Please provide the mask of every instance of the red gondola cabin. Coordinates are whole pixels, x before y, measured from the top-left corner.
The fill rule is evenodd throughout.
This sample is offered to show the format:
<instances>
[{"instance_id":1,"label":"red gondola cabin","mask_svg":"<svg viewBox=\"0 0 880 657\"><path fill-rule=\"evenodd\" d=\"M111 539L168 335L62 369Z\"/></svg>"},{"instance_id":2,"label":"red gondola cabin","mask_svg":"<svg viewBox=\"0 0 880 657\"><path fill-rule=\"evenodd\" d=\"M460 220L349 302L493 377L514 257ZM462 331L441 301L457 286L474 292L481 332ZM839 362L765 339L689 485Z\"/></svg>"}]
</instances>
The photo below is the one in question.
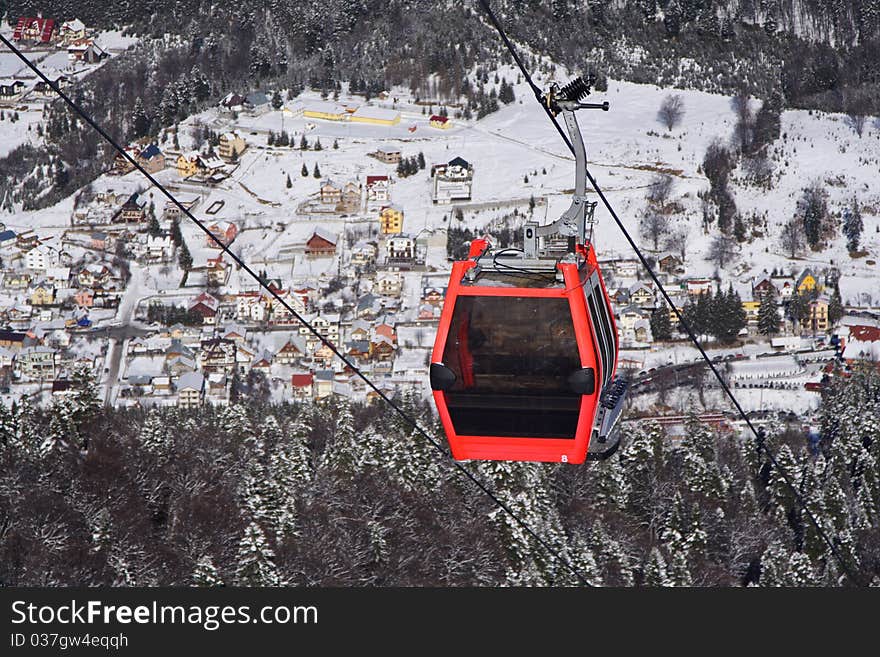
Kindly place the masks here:
<instances>
[{"instance_id":1,"label":"red gondola cabin","mask_svg":"<svg viewBox=\"0 0 880 657\"><path fill-rule=\"evenodd\" d=\"M610 304L592 246L578 247L578 258L548 263L544 274L503 264L496 255L492 267L481 267L479 261L487 246L479 239L471 246L471 259L454 263L432 357L431 382L434 397L454 458L463 459L582 463L594 449L589 444L607 436L601 432L605 414L616 406L622 393L611 384L616 366L618 341ZM607 456L597 443L595 449L598 459Z\"/></svg>"}]
</instances>

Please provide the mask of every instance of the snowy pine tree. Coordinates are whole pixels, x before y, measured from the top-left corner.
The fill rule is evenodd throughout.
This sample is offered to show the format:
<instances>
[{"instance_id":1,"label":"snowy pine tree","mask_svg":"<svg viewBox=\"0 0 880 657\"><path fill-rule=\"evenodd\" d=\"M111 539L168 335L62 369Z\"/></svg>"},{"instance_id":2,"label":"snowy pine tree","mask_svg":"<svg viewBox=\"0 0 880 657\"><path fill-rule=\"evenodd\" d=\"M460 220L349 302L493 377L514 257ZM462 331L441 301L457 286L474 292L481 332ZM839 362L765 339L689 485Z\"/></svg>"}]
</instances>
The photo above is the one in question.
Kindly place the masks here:
<instances>
[{"instance_id":1,"label":"snowy pine tree","mask_svg":"<svg viewBox=\"0 0 880 657\"><path fill-rule=\"evenodd\" d=\"M202 587L219 587L225 585L213 561L209 555L203 555L196 564L192 574L192 582L193 586Z\"/></svg>"},{"instance_id":2,"label":"snowy pine tree","mask_svg":"<svg viewBox=\"0 0 880 657\"><path fill-rule=\"evenodd\" d=\"M237 555L236 585L254 587L279 586L282 582L275 563L275 554L269 546L263 531L257 523L251 522L247 527L239 543Z\"/></svg>"}]
</instances>

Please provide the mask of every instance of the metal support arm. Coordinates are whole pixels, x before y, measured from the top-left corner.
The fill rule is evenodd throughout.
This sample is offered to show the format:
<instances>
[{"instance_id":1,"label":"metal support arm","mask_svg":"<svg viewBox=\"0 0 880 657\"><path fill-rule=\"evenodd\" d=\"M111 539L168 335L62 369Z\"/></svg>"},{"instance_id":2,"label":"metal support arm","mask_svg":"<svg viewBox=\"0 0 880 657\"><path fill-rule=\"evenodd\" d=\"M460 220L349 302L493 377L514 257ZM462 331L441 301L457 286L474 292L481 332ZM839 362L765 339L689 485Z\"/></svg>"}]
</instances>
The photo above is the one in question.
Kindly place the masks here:
<instances>
[{"instance_id":1,"label":"metal support arm","mask_svg":"<svg viewBox=\"0 0 880 657\"><path fill-rule=\"evenodd\" d=\"M574 111L585 104L569 101L561 101L559 105L574 150L576 165L574 193L570 207L553 223L541 226L534 222L527 223L524 230L524 244L525 258L539 257L539 239L555 235L566 237L574 237L577 243L584 244L586 237L586 227L588 220L592 221L592 215L596 204L589 202L586 196L586 179L587 162L585 144ZM606 105L596 105L596 109L605 109Z\"/></svg>"}]
</instances>

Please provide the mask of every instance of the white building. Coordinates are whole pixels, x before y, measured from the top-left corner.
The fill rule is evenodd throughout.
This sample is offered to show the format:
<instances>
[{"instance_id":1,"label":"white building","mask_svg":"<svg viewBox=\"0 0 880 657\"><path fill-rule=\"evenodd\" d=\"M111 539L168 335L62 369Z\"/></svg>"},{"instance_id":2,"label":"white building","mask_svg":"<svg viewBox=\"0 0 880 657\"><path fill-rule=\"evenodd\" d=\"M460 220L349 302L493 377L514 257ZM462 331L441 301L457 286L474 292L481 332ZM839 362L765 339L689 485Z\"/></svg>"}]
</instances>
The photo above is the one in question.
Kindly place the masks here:
<instances>
[{"instance_id":1,"label":"white building","mask_svg":"<svg viewBox=\"0 0 880 657\"><path fill-rule=\"evenodd\" d=\"M44 271L50 267L57 267L60 261L60 257L57 250L45 244L41 244L28 251L25 255L25 264L26 268L34 271Z\"/></svg>"},{"instance_id":2,"label":"white building","mask_svg":"<svg viewBox=\"0 0 880 657\"><path fill-rule=\"evenodd\" d=\"M472 196L473 166L461 157L456 157L446 164L432 166L433 189L432 199L435 204L446 204L460 200L470 200Z\"/></svg>"}]
</instances>

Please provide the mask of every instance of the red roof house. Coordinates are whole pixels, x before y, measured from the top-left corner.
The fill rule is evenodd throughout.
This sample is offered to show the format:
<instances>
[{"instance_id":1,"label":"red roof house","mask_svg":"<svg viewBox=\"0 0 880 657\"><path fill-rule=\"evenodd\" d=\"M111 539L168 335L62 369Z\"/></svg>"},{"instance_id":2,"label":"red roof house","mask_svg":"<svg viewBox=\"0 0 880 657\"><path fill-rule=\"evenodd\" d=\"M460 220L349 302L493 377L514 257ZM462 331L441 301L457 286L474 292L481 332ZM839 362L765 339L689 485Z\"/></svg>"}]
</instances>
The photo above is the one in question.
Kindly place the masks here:
<instances>
[{"instance_id":1,"label":"red roof house","mask_svg":"<svg viewBox=\"0 0 880 657\"><path fill-rule=\"evenodd\" d=\"M55 20L39 17L20 17L14 30L13 37L15 41L31 41L39 43L50 43L55 33Z\"/></svg>"}]
</instances>

